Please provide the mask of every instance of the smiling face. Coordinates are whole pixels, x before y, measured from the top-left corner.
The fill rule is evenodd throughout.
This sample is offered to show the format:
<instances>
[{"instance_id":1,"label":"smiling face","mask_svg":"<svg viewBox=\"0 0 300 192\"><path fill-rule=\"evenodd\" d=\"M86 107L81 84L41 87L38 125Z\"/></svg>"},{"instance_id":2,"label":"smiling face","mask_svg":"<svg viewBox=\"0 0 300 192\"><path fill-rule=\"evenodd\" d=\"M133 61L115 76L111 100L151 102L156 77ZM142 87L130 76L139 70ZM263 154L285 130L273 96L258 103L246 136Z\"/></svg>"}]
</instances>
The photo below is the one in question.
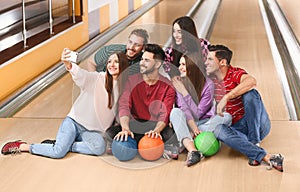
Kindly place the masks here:
<instances>
[{"instance_id":1,"label":"smiling face","mask_svg":"<svg viewBox=\"0 0 300 192\"><path fill-rule=\"evenodd\" d=\"M154 71L156 66L155 67L156 62L154 58L153 59L154 55L155 54L145 51L142 56L142 58L140 62L140 73L145 74L149 74L153 72Z\"/></svg>"},{"instance_id":2,"label":"smiling face","mask_svg":"<svg viewBox=\"0 0 300 192\"><path fill-rule=\"evenodd\" d=\"M216 52L209 52L207 59L205 63L206 71L207 75L216 75L217 72L220 72L220 62L219 60L215 55Z\"/></svg>"},{"instance_id":3,"label":"smiling face","mask_svg":"<svg viewBox=\"0 0 300 192\"><path fill-rule=\"evenodd\" d=\"M112 54L109 58L107 62L107 70L109 73L110 74L114 77L117 77L119 74L119 60L117 54Z\"/></svg>"},{"instance_id":4,"label":"smiling face","mask_svg":"<svg viewBox=\"0 0 300 192\"><path fill-rule=\"evenodd\" d=\"M129 38L126 47L126 53L127 57L129 60L133 60L140 54L143 49L144 42L144 38L136 35L135 34L131 34Z\"/></svg>"},{"instance_id":5,"label":"smiling face","mask_svg":"<svg viewBox=\"0 0 300 192\"><path fill-rule=\"evenodd\" d=\"M178 66L181 76L181 77L185 77L186 75L186 61L184 57L181 57L179 63L180 64L179 67Z\"/></svg>"},{"instance_id":6,"label":"smiling face","mask_svg":"<svg viewBox=\"0 0 300 192\"><path fill-rule=\"evenodd\" d=\"M175 23L173 26L173 38L175 39L175 43L178 45L180 45L182 42L182 31L179 25L180 24Z\"/></svg>"}]
</instances>

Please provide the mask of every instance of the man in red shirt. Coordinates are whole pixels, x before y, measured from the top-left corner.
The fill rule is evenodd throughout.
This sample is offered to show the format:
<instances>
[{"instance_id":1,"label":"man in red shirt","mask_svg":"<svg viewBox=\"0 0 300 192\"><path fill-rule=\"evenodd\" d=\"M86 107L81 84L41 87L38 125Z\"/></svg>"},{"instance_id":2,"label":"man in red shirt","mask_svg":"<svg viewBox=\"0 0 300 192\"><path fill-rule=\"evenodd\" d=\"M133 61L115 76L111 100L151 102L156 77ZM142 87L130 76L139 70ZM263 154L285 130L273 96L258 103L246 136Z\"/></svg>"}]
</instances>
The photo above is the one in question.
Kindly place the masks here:
<instances>
[{"instance_id":1,"label":"man in red shirt","mask_svg":"<svg viewBox=\"0 0 300 192\"><path fill-rule=\"evenodd\" d=\"M221 125L216 128L214 132L217 138L219 139L230 147L246 155L249 159L249 165L253 166L258 165L263 161L267 162L270 166L280 171L283 171L283 156L280 154L268 154L263 148L259 147L259 143L270 132L270 121L260 96L258 92L254 88L256 85L256 79L241 68L233 67L230 64L232 56L232 51L224 45L210 45L209 48L210 53L205 64L207 74L211 77L215 84L215 97L217 104L216 113L222 117L224 110L232 115L232 123L231 127L226 127Z\"/></svg>"},{"instance_id":2,"label":"man in red shirt","mask_svg":"<svg viewBox=\"0 0 300 192\"><path fill-rule=\"evenodd\" d=\"M164 140L165 143L173 143L177 140L173 136L175 135L173 129L169 127L169 116L175 101L175 91L168 79L159 74L159 69L163 62L165 54L163 50L159 45L153 44L146 44L144 50L140 63L140 73L138 74L130 75L127 81L123 92L119 100L119 110L120 126L114 126L106 131L108 138L112 138L118 140L127 141L128 135L138 141L145 135L152 137L158 137Z\"/></svg>"}]
</instances>

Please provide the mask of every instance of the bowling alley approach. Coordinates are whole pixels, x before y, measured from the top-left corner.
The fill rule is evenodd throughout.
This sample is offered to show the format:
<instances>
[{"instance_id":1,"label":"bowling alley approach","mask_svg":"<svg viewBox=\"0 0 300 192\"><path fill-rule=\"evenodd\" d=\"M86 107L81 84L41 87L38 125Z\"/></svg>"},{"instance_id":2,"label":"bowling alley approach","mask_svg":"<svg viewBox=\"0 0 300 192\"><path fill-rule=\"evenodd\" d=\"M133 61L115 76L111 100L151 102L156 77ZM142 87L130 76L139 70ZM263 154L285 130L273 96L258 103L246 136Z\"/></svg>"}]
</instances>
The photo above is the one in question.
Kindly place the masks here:
<instances>
[{"instance_id":1,"label":"bowling alley approach","mask_svg":"<svg viewBox=\"0 0 300 192\"><path fill-rule=\"evenodd\" d=\"M300 58L300 16L299 11L300 1L296 0L100 0L0 0L0 173L0 191L10 192L19 191L75 191L115 191L214 191L237 192L299 191L300 168L298 163L300 142L300 68L298 62Z\"/></svg>"}]
</instances>

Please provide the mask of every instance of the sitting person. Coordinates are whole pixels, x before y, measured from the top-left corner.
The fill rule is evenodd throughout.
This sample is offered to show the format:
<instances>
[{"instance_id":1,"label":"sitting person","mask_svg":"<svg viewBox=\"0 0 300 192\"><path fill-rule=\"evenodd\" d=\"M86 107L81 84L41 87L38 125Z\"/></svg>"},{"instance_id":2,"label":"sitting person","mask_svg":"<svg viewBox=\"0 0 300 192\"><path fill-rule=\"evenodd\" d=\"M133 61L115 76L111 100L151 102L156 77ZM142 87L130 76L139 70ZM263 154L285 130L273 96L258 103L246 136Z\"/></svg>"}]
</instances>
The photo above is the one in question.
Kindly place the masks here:
<instances>
[{"instance_id":1,"label":"sitting person","mask_svg":"<svg viewBox=\"0 0 300 192\"><path fill-rule=\"evenodd\" d=\"M203 131L213 131L218 124L223 124L229 126L231 123L231 115L227 114L223 117L219 116L215 116L215 110L213 98L214 89L214 85L212 81L206 77L204 70L204 62L197 52L191 54L183 55L180 60L180 67L179 65L180 76L176 76L172 78L172 82L177 94L176 101L178 108L172 109L170 119L181 147L187 148L188 152L186 163L188 167L193 165L199 162L203 156L201 152L197 150L192 139Z\"/></svg>"},{"instance_id":2,"label":"sitting person","mask_svg":"<svg viewBox=\"0 0 300 192\"><path fill-rule=\"evenodd\" d=\"M66 68L70 73L76 85L80 87L81 92L71 109L71 110L60 126L55 140L49 140L41 144L28 144L23 141L8 142L2 148L1 153L5 155L15 153L24 152L28 152L35 155L39 155L52 158L62 158L69 152L73 152L90 155L100 155L104 153L106 149L106 143L103 132L113 124L117 111L117 107L116 103L123 88L123 84L127 78L125 69L128 69L128 61L124 53L113 53L109 58L106 65L107 71L105 72L89 72L82 69L77 65L70 62L69 60L71 51L69 49L65 48L62 53L61 58Z\"/></svg>"},{"instance_id":3,"label":"sitting person","mask_svg":"<svg viewBox=\"0 0 300 192\"><path fill-rule=\"evenodd\" d=\"M243 69L231 66L230 62L232 57L232 51L227 47L223 45L210 45L209 48L210 53L205 64L207 74L213 79L215 86L215 98L217 102L217 106L216 110L218 114L222 116L224 111L225 111L232 115L232 125L229 129L226 127L218 126L214 132L218 139L219 139L227 145L245 155L249 158L249 165L254 166L260 165L262 161L266 162L270 166L267 168L274 168L282 172L283 170L283 163L284 157L280 154L268 154L264 149L259 146L259 143L266 137L270 130L270 121L260 96L258 92L253 89L256 84L256 79L250 75Z\"/></svg>"},{"instance_id":4,"label":"sitting person","mask_svg":"<svg viewBox=\"0 0 300 192\"><path fill-rule=\"evenodd\" d=\"M144 29L134 29L130 34L128 38L127 43L126 45L120 44L113 44L105 46L100 49L95 53L94 58L89 60L87 64L87 70L90 71L98 71L98 72L107 70L106 69L106 65L107 61L109 55L115 52L122 52L126 54L128 61L130 66L135 66L130 68L129 74L131 75L132 74L139 73L139 64L138 64L141 59L143 49L145 44L147 44L149 40L149 36L147 31Z\"/></svg>"},{"instance_id":5,"label":"sitting person","mask_svg":"<svg viewBox=\"0 0 300 192\"><path fill-rule=\"evenodd\" d=\"M208 52L208 45L210 44L208 40L198 37L198 33L194 22L192 18L188 16L183 16L174 20L172 26L172 38L171 45L165 49L165 61L163 65L165 72L172 76L173 70L176 72L180 64L179 63L180 59L183 54L193 53L193 52L201 50L199 53L199 57L203 58L204 63L207 57Z\"/></svg>"},{"instance_id":6,"label":"sitting person","mask_svg":"<svg viewBox=\"0 0 300 192\"><path fill-rule=\"evenodd\" d=\"M129 135L137 141L137 142L145 135L162 139L166 143L172 143L176 142L175 135L173 129L169 127L169 115L173 107L175 100L175 91L172 86L170 81L158 73L164 59L164 52L160 46L155 44L146 44L144 50L140 64L140 72L141 73L129 76L124 91L119 100L119 117L121 126L114 126L106 130L107 138L112 141L113 139L126 142Z\"/></svg>"}]
</instances>

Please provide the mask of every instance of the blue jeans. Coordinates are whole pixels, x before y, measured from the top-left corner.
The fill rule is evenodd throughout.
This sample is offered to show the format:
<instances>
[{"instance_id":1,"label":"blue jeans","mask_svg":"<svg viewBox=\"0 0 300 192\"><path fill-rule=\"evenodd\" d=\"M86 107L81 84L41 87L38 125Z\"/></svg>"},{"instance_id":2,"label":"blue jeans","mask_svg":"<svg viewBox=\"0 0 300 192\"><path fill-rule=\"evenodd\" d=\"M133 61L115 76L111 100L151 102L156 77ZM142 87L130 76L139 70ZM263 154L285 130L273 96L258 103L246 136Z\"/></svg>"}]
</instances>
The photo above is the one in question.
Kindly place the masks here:
<instances>
[{"instance_id":1,"label":"blue jeans","mask_svg":"<svg viewBox=\"0 0 300 192\"><path fill-rule=\"evenodd\" d=\"M254 89L243 95L243 100L245 112L244 118L241 120L246 122L239 122L235 123L234 127L241 127L240 125L246 124L246 127L244 127L242 132L247 135L249 141L255 144L260 142L269 134L271 125L270 122L269 117L262 101L259 93Z\"/></svg>"},{"instance_id":2,"label":"blue jeans","mask_svg":"<svg viewBox=\"0 0 300 192\"><path fill-rule=\"evenodd\" d=\"M178 140L179 142L179 146L183 148L182 143L183 139L188 138L189 138L191 141L193 137L193 133L191 133L188 125L187 124L185 113L180 109L178 108L173 108L170 114L170 120L172 124ZM209 118L197 121L196 122L197 128L201 131L207 131L214 132L216 127L219 125L223 125L228 128L231 124L232 118L230 114L225 112L223 117L217 115L209 119Z\"/></svg>"},{"instance_id":3,"label":"blue jeans","mask_svg":"<svg viewBox=\"0 0 300 192\"><path fill-rule=\"evenodd\" d=\"M245 105L245 116L229 128L221 125L217 127L214 132L217 138L223 142L230 147L240 152L245 155L250 159L256 160L261 162L263 158L266 154L266 151L254 144L259 142L269 133L270 129L270 121L267 114L259 94L256 90L251 90L243 95L243 101Z\"/></svg>"},{"instance_id":4,"label":"blue jeans","mask_svg":"<svg viewBox=\"0 0 300 192\"><path fill-rule=\"evenodd\" d=\"M70 117L66 117L62 123L57 134L55 144L32 144L29 151L33 154L44 156L52 158L62 158L69 152L73 152L90 155L100 155L104 153L106 149L106 143L103 137L99 132L86 130L86 128L79 124Z\"/></svg>"}]
</instances>

